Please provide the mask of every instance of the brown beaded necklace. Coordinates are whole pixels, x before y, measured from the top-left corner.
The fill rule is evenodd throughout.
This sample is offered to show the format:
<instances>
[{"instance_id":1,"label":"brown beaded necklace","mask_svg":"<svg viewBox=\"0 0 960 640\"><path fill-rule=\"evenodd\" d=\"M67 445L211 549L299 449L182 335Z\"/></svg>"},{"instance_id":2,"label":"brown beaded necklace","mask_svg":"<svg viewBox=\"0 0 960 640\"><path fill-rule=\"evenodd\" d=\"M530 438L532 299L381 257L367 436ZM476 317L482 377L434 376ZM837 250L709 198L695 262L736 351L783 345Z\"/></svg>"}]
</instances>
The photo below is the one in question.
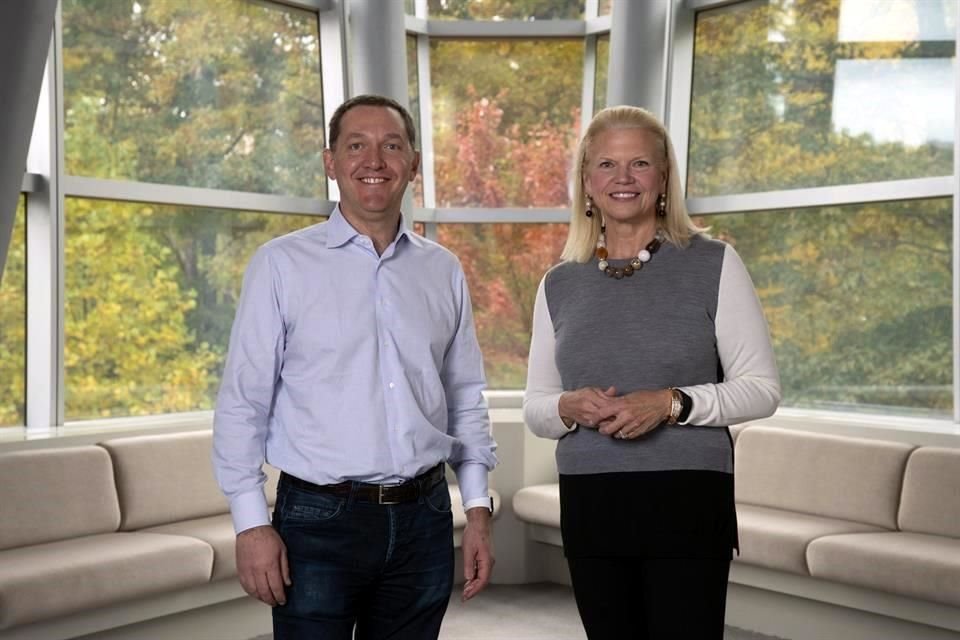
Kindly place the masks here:
<instances>
[{"instance_id":1,"label":"brown beaded necklace","mask_svg":"<svg viewBox=\"0 0 960 640\"><path fill-rule=\"evenodd\" d=\"M610 266L607 260L608 255L605 238L605 224L601 224L601 231L597 241L595 256L599 259L598 268L608 276L618 280L624 277L632 276L634 272L639 271L652 257L663 244L659 233L628 264L621 268Z\"/></svg>"}]
</instances>

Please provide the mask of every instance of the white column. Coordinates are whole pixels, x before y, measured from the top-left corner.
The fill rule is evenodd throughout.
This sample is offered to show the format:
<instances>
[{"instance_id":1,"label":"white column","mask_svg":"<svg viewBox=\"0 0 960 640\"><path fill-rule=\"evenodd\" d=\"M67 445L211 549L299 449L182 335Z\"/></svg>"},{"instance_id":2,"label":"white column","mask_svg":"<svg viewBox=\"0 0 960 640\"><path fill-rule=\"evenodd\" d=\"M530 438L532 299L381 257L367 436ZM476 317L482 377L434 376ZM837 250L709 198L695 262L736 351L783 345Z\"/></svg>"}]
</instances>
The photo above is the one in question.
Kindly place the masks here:
<instances>
[{"instance_id":1,"label":"white column","mask_svg":"<svg viewBox=\"0 0 960 640\"><path fill-rule=\"evenodd\" d=\"M376 94L387 96L408 107L404 3L399 1L367 0L350 0L348 7L348 23L350 31L350 51L351 95Z\"/></svg>"},{"instance_id":2,"label":"white column","mask_svg":"<svg viewBox=\"0 0 960 640\"><path fill-rule=\"evenodd\" d=\"M648 109L662 119L665 117L667 56L671 10L671 0L645 0L641 2L627 1L614 2L612 8L607 96L607 106L613 106L622 104L638 106Z\"/></svg>"}]
</instances>

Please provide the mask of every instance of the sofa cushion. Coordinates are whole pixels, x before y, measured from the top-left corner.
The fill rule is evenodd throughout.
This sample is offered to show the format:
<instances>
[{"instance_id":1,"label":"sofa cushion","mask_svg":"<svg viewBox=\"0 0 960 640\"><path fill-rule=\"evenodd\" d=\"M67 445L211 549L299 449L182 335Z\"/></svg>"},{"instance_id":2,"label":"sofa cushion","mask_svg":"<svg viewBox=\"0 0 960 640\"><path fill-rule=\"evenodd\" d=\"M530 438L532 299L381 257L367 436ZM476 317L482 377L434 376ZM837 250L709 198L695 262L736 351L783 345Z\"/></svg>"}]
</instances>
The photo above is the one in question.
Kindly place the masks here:
<instances>
[{"instance_id":1,"label":"sofa cushion","mask_svg":"<svg viewBox=\"0 0 960 640\"><path fill-rule=\"evenodd\" d=\"M139 530L139 532L193 537L203 541L213 549L213 566L211 580L215 581L237 575L235 548L235 542L236 538L230 514L223 514L195 519L154 527Z\"/></svg>"},{"instance_id":2,"label":"sofa cushion","mask_svg":"<svg viewBox=\"0 0 960 640\"><path fill-rule=\"evenodd\" d=\"M0 550L76 537L116 531L120 523L120 512L110 459L106 452L95 446L78 446L69 448L41 449L0 454L0 503L11 510L16 504L16 516L8 512L0 520Z\"/></svg>"},{"instance_id":3,"label":"sofa cushion","mask_svg":"<svg viewBox=\"0 0 960 640\"><path fill-rule=\"evenodd\" d=\"M211 460L212 432L208 430L117 438L101 443L113 460L122 515L121 529L127 531L226 513L230 509L214 478ZM269 504L275 501L278 472L269 467L267 485L265 489Z\"/></svg>"},{"instance_id":4,"label":"sofa cushion","mask_svg":"<svg viewBox=\"0 0 960 640\"><path fill-rule=\"evenodd\" d=\"M560 528L560 514L559 483L526 486L515 493L513 499L513 509L518 518L526 522Z\"/></svg>"},{"instance_id":5,"label":"sofa cushion","mask_svg":"<svg viewBox=\"0 0 960 640\"><path fill-rule=\"evenodd\" d=\"M197 539L168 535L133 533L109 533L0 551L0 629L90 609L208 582L212 566L213 552L209 545Z\"/></svg>"},{"instance_id":6,"label":"sofa cushion","mask_svg":"<svg viewBox=\"0 0 960 640\"><path fill-rule=\"evenodd\" d=\"M732 440L735 442L740 432L744 430L750 423L742 423L738 424L730 425L729 428Z\"/></svg>"},{"instance_id":7,"label":"sofa cushion","mask_svg":"<svg viewBox=\"0 0 960 640\"><path fill-rule=\"evenodd\" d=\"M742 430L736 441L735 464L737 502L868 524L891 529L896 528L903 471L913 444L844 437L757 426Z\"/></svg>"},{"instance_id":8,"label":"sofa cushion","mask_svg":"<svg viewBox=\"0 0 960 640\"><path fill-rule=\"evenodd\" d=\"M740 551L738 561L804 575L809 573L806 558L807 547L810 542L826 535L868 531L882 531L882 529L870 525L751 505L737 505Z\"/></svg>"},{"instance_id":9,"label":"sofa cushion","mask_svg":"<svg viewBox=\"0 0 960 640\"><path fill-rule=\"evenodd\" d=\"M907 531L960 538L960 449L932 447L923 447L914 451L907 462L899 516L899 529Z\"/></svg>"},{"instance_id":10,"label":"sofa cushion","mask_svg":"<svg viewBox=\"0 0 960 640\"><path fill-rule=\"evenodd\" d=\"M942 603L960 607L960 540L938 536L900 532L829 536L813 541L808 550L808 562L813 576Z\"/></svg>"}]
</instances>

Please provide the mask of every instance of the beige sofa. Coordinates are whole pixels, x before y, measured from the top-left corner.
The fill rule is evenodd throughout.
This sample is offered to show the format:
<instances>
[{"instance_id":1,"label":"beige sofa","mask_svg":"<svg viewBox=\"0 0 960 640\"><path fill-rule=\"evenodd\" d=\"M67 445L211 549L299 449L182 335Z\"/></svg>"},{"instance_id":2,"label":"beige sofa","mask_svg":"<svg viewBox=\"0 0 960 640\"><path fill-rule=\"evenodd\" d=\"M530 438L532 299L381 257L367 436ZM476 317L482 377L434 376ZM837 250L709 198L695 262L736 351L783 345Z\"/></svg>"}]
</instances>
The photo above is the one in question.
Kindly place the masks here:
<instances>
[{"instance_id":1,"label":"beige sofa","mask_svg":"<svg viewBox=\"0 0 960 640\"><path fill-rule=\"evenodd\" d=\"M235 576L234 535L227 503L214 482L210 464L211 432L203 431L117 438L91 445L0 453L0 581L0 638L68 638L244 597ZM462 509L454 508L455 542L458 546L465 522ZM269 467L267 491L271 504L279 474ZM451 484L452 503L460 505L459 489Z\"/></svg>"},{"instance_id":2,"label":"beige sofa","mask_svg":"<svg viewBox=\"0 0 960 640\"><path fill-rule=\"evenodd\" d=\"M930 627L932 635L960 631L960 449L829 435L760 426L735 429L735 478L741 550L731 569L731 584L745 585L754 590L775 591L808 601L817 600L833 605ZM513 511L526 522L530 539L549 545L559 545L559 494L555 483L522 488L513 497Z\"/></svg>"}]
</instances>

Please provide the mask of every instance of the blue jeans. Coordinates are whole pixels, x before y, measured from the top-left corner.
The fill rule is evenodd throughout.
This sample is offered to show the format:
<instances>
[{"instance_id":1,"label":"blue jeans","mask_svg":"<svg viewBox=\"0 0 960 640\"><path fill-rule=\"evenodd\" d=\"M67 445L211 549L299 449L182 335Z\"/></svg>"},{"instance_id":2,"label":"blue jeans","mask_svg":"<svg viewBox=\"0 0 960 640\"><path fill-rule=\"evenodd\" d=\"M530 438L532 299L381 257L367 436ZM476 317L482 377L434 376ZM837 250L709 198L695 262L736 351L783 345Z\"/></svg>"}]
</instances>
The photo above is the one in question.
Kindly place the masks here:
<instances>
[{"instance_id":1,"label":"blue jeans","mask_svg":"<svg viewBox=\"0 0 960 640\"><path fill-rule=\"evenodd\" d=\"M273 523L287 547L292 585L286 589L287 604L273 608L274 640L352 640L355 627L357 640L401 639L420 640L437 638L453 585L454 557L451 503L446 480L439 482L417 500L399 504L380 505L294 487L280 479Z\"/></svg>"}]
</instances>

